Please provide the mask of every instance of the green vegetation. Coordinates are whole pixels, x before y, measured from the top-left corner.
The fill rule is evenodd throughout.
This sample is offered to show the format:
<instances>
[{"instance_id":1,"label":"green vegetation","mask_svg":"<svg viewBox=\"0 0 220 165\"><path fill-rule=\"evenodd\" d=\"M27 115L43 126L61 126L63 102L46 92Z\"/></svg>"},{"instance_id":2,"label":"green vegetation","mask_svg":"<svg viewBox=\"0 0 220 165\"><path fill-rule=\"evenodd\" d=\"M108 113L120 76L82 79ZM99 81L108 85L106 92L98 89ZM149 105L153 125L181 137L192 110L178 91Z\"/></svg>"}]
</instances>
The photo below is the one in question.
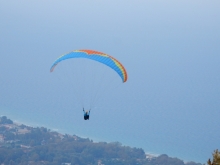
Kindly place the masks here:
<instances>
[{"instance_id":1,"label":"green vegetation","mask_svg":"<svg viewBox=\"0 0 220 165\"><path fill-rule=\"evenodd\" d=\"M2 116L0 119L0 124L13 124L13 121L9 119L8 120L6 116Z\"/></svg>"},{"instance_id":2,"label":"green vegetation","mask_svg":"<svg viewBox=\"0 0 220 165\"><path fill-rule=\"evenodd\" d=\"M185 165L183 161L179 159L175 158L171 158L166 155L161 155L157 157L152 157L148 158L142 149L138 148L133 148L126 146L122 146L122 144L118 142L108 143L104 142L100 142L96 143L89 139L81 138L75 135L62 134L48 130L47 128L41 127L34 128L23 125L14 124L13 122L7 122L10 120L4 117L3 122L0 126L0 164L3 165L71 165L131 165ZM191 162L191 164L185 164L188 165L202 165Z\"/></svg>"}]
</instances>

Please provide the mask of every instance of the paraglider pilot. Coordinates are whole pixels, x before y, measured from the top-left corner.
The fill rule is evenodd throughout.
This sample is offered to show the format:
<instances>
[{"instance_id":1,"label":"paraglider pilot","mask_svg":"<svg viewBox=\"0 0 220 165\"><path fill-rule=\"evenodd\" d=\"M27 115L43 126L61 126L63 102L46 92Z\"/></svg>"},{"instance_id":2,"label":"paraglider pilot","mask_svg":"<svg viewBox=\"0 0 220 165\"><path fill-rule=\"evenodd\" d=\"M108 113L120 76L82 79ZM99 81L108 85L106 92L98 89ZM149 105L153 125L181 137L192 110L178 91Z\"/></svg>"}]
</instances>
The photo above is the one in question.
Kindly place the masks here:
<instances>
[{"instance_id":1,"label":"paraglider pilot","mask_svg":"<svg viewBox=\"0 0 220 165\"><path fill-rule=\"evenodd\" d=\"M84 120L89 120L90 110L89 111L85 111L83 107L84 116Z\"/></svg>"}]
</instances>

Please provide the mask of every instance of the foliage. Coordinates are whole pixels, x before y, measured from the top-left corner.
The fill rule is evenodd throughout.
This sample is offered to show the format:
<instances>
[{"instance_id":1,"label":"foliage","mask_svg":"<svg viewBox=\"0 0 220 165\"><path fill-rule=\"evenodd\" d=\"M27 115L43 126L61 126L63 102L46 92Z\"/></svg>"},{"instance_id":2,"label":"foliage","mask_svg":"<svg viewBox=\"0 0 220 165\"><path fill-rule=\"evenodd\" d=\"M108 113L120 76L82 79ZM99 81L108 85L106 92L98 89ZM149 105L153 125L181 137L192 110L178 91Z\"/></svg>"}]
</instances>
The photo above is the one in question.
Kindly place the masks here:
<instances>
[{"instance_id":1,"label":"foliage","mask_svg":"<svg viewBox=\"0 0 220 165\"><path fill-rule=\"evenodd\" d=\"M6 116L2 116L0 119L0 124L13 124L13 121L9 119L8 120Z\"/></svg>"},{"instance_id":2,"label":"foliage","mask_svg":"<svg viewBox=\"0 0 220 165\"><path fill-rule=\"evenodd\" d=\"M171 158L166 155L167 154L163 154L157 157L157 158L152 160L152 161L147 164L149 165L184 165L184 162L182 160L175 158Z\"/></svg>"},{"instance_id":3,"label":"foliage","mask_svg":"<svg viewBox=\"0 0 220 165\"><path fill-rule=\"evenodd\" d=\"M212 154L213 155L213 159L211 162L210 158L207 162L208 165L220 165L220 153L217 148Z\"/></svg>"}]
</instances>

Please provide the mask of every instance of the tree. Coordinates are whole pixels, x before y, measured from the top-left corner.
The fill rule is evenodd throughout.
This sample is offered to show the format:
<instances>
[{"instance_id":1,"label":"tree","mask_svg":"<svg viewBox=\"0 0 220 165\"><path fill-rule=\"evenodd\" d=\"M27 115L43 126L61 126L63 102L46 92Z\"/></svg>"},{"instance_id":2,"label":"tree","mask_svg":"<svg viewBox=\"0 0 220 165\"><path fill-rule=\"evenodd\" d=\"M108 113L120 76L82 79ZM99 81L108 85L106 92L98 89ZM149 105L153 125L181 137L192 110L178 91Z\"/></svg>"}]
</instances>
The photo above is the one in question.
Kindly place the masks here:
<instances>
[{"instance_id":1,"label":"tree","mask_svg":"<svg viewBox=\"0 0 220 165\"><path fill-rule=\"evenodd\" d=\"M2 116L1 118L0 116L0 124L13 124L13 121L9 119L8 120L6 116Z\"/></svg>"},{"instance_id":2,"label":"tree","mask_svg":"<svg viewBox=\"0 0 220 165\"><path fill-rule=\"evenodd\" d=\"M213 159L211 162L210 158L207 162L208 165L220 165L220 152L217 150L219 149L213 151L215 152L212 153L213 157Z\"/></svg>"}]
</instances>

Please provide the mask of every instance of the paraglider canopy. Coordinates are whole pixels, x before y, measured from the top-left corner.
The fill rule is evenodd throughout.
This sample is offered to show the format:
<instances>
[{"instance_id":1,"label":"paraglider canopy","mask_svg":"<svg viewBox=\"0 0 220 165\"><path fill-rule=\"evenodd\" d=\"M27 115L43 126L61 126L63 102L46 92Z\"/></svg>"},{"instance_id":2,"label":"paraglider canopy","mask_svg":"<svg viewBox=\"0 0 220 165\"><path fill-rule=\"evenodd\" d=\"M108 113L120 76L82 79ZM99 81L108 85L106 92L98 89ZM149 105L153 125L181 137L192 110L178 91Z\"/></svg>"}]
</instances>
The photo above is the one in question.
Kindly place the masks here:
<instances>
[{"instance_id":1,"label":"paraglider canopy","mask_svg":"<svg viewBox=\"0 0 220 165\"><path fill-rule=\"evenodd\" d=\"M54 69L58 63L64 60L72 58L85 58L89 59L102 63L106 65L115 71L121 78L123 82L126 82L127 80L127 73L123 65L117 60L113 57L104 53L92 50L77 50L70 52L59 57L53 64L50 69L50 70L52 73Z\"/></svg>"}]
</instances>

